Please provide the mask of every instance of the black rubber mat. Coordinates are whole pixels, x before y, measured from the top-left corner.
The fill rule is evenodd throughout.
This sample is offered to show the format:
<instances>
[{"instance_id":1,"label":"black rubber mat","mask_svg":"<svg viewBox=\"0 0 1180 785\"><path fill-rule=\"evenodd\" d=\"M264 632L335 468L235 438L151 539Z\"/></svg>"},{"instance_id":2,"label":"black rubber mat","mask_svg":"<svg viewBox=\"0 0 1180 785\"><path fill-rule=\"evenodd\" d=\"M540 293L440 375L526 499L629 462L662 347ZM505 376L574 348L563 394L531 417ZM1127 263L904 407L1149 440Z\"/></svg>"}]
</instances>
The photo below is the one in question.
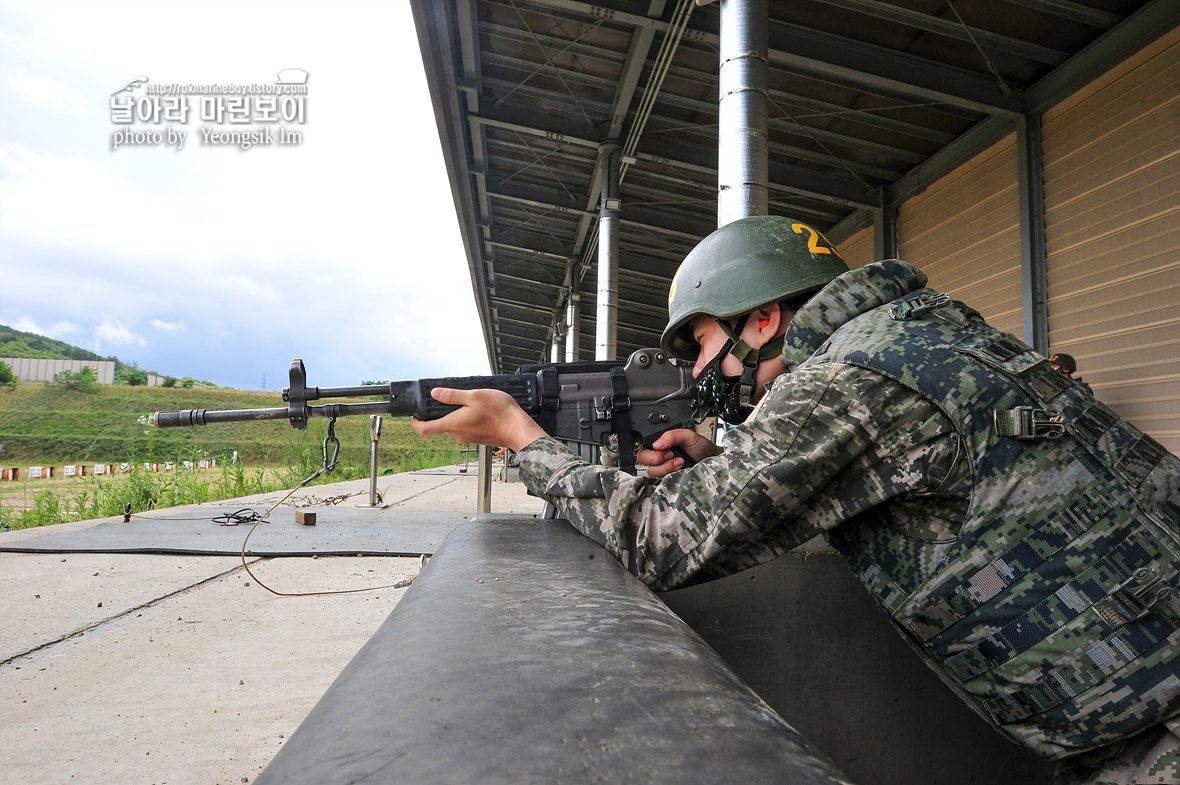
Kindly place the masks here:
<instances>
[{"instance_id":1,"label":"black rubber mat","mask_svg":"<svg viewBox=\"0 0 1180 785\"><path fill-rule=\"evenodd\" d=\"M456 529L374 636L353 659L255 782L259 785L404 785L408 783L506 785L553 783L644 783L650 785L694 783L790 783L794 785L848 783L828 760L756 696L702 640L606 552L561 521L490 515Z\"/></svg>"},{"instance_id":2,"label":"black rubber mat","mask_svg":"<svg viewBox=\"0 0 1180 785\"><path fill-rule=\"evenodd\" d=\"M258 556L363 555L409 555L432 554L450 532L470 517L457 512L438 512L398 509L316 508L317 522L313 527L295 523L295 509L281 506L249 536L247 554ZM0 551L43 553L70 552L119 553L162 553L212 555L238 555L253 523L229 526L216 523L216 518L243 508L216 505L159 510L132 517L131 522L104 522L89 528L59 532L48 526L42 536L5 543L0 537ZM261 516L266 507L251 507Z\"/></svg>"}]
</instances>

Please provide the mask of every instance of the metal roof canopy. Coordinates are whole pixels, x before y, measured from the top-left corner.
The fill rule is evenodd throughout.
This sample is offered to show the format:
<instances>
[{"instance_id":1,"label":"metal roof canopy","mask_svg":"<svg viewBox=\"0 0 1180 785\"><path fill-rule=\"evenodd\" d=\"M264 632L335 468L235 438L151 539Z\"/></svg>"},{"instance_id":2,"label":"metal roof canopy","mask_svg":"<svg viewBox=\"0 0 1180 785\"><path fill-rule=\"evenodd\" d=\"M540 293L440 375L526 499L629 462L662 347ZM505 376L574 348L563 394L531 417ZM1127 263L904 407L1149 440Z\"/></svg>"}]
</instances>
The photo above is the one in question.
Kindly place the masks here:
<instances>
[{"instance_id":1,"label":"metal roof canopy","mask_svg":"<svg viewBox=\"0 0 1180 785\"><path fill-rule=\"evenodd\" d=\"M666 291L682 257L717 225L718 5L695 6L692 0L608 0L597 5L575 0L410 0L493 373L548 358L555 333L561 333L571 287L581 292L581 358L593 344L600 146L608 139L623 143L617 336L619 356L656 343L666 320ZM770 0L769 40L770 92L770 212L806 219L838 243L872 223L875 210L887 214L942 175L1180 23L1180 2L1165 0Z\"/></svg>"}]
</instances>

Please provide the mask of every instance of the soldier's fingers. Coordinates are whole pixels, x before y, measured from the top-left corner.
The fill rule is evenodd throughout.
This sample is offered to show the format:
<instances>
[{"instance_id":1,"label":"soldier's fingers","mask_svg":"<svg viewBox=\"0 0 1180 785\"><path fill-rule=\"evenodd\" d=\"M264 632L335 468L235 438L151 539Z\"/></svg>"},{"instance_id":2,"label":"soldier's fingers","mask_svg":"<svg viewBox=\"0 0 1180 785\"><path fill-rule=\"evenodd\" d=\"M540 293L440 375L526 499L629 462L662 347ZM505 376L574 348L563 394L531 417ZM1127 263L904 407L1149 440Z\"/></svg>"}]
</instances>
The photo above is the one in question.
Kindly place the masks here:
<instances>
[{"instance_id":1,"label":"soldier's fingers","mask_svg":"<svg viewBox=\"0 0 1180 785\"><path fill-rule=\"evenodd\" d=\"M674 457L670 450L662 448L655 449L642 449L636 455L637 462L646 466L652 466L664 463ZM659 445L658 441L654 444Z\"/></svg>"},{"instance_id":2,"label":"soldier's fingers","mask_svg":"<svg viewBox=\"0 0 1180 785\"><path fill-rule=\"evenodd\" d=\"M469 395L472 391L441 387L436 387L431 389L431 396L440 402L453 405L467 405L470 399Z\"/></svg>"},{"instance_id":3,"label":"soldier's fingers","mask_svg":"<svg viewBox=\"0 0 1180 785\"><path fill-rule=\"evenodd\" d=\"M684 466L684 461L678 457L673 459L656 465L651 465L647 466L646 472L649 477L660 479L680 469Z\"/></svg>"},{"instance_id":4,"label":"soldier's fingers","mask_svg":"<svg viewBox=\"0 0 1180 785\"><path fill-rule=\"evenodd\" d=\"M689 429L680 428L667 431L657 441L653 443L653 447L658 450L669 450L673 447L678 446L686 446L703 437Z\"/></svg>"},{"instance_id":5,"label":"soldier's fingers","mask_svg":"<svg viewBox=\"0 0 1180 785\"><path fill-rule=\"evenodd\" d=\"M441 428L438 420L432 421L423 421L416 418L412 418L411 423L412 428L420 435L425 436L437 435L442 432Z\"/></svg>"}]
</instances>

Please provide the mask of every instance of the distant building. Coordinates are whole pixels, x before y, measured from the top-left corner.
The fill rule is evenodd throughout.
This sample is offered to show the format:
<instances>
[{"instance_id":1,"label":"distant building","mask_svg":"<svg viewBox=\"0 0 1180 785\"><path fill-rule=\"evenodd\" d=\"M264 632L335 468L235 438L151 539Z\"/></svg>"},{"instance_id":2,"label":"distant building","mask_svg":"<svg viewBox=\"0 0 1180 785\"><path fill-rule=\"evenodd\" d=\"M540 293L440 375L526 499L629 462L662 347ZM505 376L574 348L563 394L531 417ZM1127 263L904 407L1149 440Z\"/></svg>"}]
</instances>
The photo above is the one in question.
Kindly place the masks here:
<instances>
[{"instance_id":1,"label":"distant building","mask_svg":"<svg viewBox=\"0 0 1180 785\"><path fill-rule=\"evenodd\" d=\"M109 385L114 383L115 365L114 361L67 360L36 358L0 358L0 360L10 367L19 382L52 381L57 374L63 372L77 372L86 366L95 369L98 383Z\"/></svg>"}]
</instances>

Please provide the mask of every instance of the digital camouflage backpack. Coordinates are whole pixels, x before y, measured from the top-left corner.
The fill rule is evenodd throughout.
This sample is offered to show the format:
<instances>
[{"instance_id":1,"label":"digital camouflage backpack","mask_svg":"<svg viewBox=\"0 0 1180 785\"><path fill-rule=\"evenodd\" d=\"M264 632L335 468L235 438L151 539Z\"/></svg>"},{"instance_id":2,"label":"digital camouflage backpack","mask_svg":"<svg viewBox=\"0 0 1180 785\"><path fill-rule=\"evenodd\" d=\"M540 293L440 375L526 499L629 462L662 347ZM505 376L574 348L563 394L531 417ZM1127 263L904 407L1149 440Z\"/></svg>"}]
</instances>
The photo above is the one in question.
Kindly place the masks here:
<instances>
[{"instance_id":1,"label":"digital camouflage backpack","mask_svg":"<svg viewBox=\"0 0 1180 785\"><path fill-rule=\"evenodd\" d=\"M1180 570L1180 459L1051 367L1046 359L1009 334L991 328L973 310L932 289L920 289L844 323L806 363L841 362L863 367L897 380L937 405L955 425L965 456L974 466L974 490L964 526L938 563L915 568L915 555L871 513L833 530L830 538L888 614L951 688L996 727L1051 759L1077 753L1133 734L1180 711L1180 598L1174 590Z\"/></svg>"}]
</instances>

